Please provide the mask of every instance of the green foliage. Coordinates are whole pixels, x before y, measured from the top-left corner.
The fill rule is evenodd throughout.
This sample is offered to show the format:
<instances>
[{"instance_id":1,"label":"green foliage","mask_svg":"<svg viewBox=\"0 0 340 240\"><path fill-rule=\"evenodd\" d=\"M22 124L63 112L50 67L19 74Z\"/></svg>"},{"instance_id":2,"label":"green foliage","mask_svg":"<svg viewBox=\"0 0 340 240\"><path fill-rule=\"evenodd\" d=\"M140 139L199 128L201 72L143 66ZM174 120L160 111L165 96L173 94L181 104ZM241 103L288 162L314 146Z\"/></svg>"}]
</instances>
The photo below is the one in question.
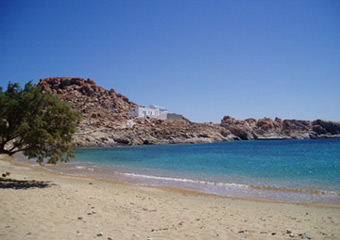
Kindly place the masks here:
<instances>
[{"instance_id":1,"label":"green foliage","mask_svg":"<svg viewBox=\"0 0 340 240\"><path fill-rule=\"evenodd\" d=\"M23 90L18 83L9 83L6 92L0 91L0 153L6 153L10 155L20 151L29 158L36 158L38 163L42 163L46 158L48 163L54 164L58 161L68 161L70 157L74 157L72 140L72 136L76 130L76 126L80 119L80 114L72 109L69 104L65 103L49 93L42 93L40 87L34 87L31 82L27 82Z\"/></svg>"}]
</instances>

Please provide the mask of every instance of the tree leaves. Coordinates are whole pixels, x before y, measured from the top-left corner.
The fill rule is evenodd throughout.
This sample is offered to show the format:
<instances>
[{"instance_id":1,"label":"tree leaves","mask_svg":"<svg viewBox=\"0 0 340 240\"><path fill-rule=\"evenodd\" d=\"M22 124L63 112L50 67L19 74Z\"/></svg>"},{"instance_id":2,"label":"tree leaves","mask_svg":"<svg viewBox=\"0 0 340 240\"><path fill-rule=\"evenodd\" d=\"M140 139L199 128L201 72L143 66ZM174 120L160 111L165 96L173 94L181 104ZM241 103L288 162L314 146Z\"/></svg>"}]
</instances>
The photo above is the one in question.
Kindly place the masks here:
<instances>
[{"instance_id":1,"label":"tree leaves","mask_svg":"<svg viewBox=\"0 0 340 240\"><path fill-rule=\"evenodd\" d=\"M80 120L80 113L73 110L70 105L60 100L49 93L42 93L40 87L34 87L31 82L28 82L23 90L18 83L9 83L6 92L0 92L0 152L11 155L21 150L28 158L35 158L40 164L46 159L48 163L55 163L58 161L68 161L70 157L74 157L72 137Z\"/></svg>"}]
</instances>

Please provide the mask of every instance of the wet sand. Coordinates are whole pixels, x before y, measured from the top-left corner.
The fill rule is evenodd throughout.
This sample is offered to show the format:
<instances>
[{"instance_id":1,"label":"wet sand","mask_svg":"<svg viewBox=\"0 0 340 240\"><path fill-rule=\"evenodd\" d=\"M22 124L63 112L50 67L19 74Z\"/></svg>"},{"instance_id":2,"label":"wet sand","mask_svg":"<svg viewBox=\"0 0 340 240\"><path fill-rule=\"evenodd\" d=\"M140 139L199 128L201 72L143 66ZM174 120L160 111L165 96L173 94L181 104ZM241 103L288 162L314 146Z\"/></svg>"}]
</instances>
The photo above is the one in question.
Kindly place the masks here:
<instances>
[{"instance_id":1,"label":"wet sand","mask_svg":"<svg viewBox=\"0 0 340 240\"><path fill-rule=\"evenodd\" d=\"M37 169L15 163L4 155L0 155L0 169L1 173L8 171L11 175L1 180L0 191L0 239L130 239L263 239L302 239L304 233L314 239L340 239L340 206L329 206L281 203L236 199L204 194L181 189L145 187L91 178L85 178L68 176Z\"/></svg>"}]
</instances>

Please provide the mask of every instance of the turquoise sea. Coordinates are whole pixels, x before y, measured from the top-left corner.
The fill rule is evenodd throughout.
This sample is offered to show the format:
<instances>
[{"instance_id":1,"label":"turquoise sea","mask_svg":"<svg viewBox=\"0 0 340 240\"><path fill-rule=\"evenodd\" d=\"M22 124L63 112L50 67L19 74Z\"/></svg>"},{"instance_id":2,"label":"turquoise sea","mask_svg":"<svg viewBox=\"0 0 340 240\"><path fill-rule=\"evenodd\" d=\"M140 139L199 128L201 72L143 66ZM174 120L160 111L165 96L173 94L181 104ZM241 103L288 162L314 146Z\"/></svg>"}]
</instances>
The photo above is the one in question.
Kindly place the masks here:
<instances>
[{"instance_id":1,"label":"turquoise sea","mask_svg":"<svg viewBox=\"0 0 340 240\"><path fill-rule=\"evenodd\" d=\"M160 145L129 147L77 149L76 153L77 157L69 163L51 167L51 170L62 172L67 174L92 176L123 181L134 184L154 186L173 187L185 188L213 194L233 197L261 199L288 202L296 202L330 204L340 204L340 139L322 139L320 140L291 140L241 141L206 144L184 145Z\"/></svg>"}]
</instances>

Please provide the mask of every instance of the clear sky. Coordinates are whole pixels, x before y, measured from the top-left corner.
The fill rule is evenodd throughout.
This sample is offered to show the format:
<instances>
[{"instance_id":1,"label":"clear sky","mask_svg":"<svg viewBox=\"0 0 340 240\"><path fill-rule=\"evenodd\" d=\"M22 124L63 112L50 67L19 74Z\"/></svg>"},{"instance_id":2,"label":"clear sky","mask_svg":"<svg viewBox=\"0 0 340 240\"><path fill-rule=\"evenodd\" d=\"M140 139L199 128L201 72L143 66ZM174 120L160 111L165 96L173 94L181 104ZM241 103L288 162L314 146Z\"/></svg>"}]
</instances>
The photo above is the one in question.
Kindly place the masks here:
<instances>
[{"instance_id":1,"label":"clear sky","mask_svg":"<svg viewBox=\"0 0 340 240\"><path fill-rule=\"evenodd\" d=\"M37 83L40 78L61 76L91 78L101 87L114 89L140 105L154 104L164 106L171 112L179 113L196 122L219 122L225 114L239 119L270 117L290 118L312 120L317 118L340 121L340 1L316 0L270 0L264 1L248 0L171 0L167 1L151 0L111 0L107 1L63 0L0 0L0 86L5 87L9 81L23 83L32 80Z\"/></svg>"}]
</instances>

